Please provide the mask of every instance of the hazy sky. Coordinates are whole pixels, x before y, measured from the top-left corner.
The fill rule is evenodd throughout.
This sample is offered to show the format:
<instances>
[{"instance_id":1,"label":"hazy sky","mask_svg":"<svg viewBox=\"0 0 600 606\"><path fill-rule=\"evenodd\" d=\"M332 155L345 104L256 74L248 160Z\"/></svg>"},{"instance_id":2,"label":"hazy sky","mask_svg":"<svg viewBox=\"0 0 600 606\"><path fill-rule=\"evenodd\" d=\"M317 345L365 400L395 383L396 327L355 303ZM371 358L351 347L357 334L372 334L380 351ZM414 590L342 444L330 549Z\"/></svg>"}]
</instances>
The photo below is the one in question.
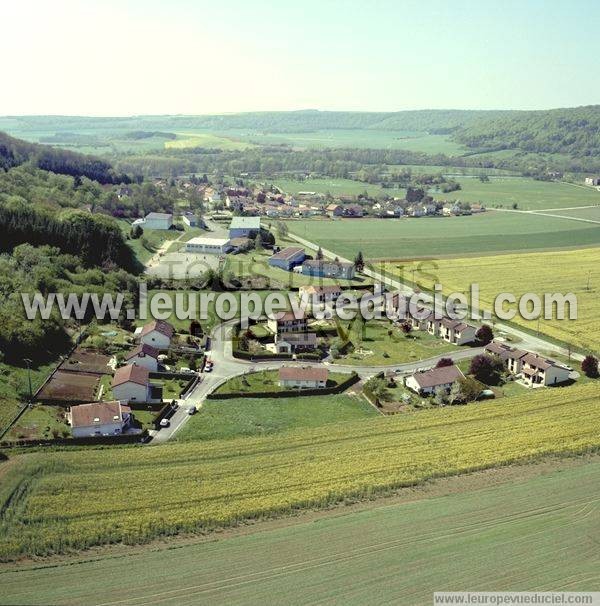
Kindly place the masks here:
<instances>
[{"instance_id":1,"label":"hazy sky","mask_svg":"<svg viewBox=\"0 0 600 606\"><path fill-rule=\"evenodd\" d=\"M549 108L600 103L600 3L596 0L440 0L295 0L18 0L4 0L0 7L0 83L0 114L76 114L80 115L189 114L308 108L387 111L424 108Z\"/></svg>"}]
</instances>

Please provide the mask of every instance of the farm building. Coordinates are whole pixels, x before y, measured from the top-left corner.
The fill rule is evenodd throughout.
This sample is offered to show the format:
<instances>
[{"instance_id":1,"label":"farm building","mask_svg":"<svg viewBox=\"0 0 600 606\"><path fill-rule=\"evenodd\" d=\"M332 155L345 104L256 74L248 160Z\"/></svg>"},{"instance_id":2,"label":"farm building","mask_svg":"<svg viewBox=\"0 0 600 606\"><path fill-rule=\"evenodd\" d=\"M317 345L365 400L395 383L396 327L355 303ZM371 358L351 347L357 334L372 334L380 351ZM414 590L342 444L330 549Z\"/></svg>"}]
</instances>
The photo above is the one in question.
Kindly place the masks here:
<instances>
[{"instance_id":1,"label":"farm building","mask_svg":"<svg viewBox=\"0 0 600 606\"><path fill-rule=\"evenodd\" d=\"M230 239L243 237L254 238L260 233L260 217L233 217L229 229L229 237Z\"/></svg>"},{"instance_id":2,"label":"farm building","mask_svg":"<svg viewBox=\"0 0 600 606\"><path fill-rule=\"evenodd\" d=\"M160 350L168 349L170 347L171 341L175 332L173 326L166 321L158 320L154 320L135 331L135 336L138 337L141 344L150 345Z\"/></svg>"},{"instance_id":3,"label":"farm building","mask_svg":"<svg viewBox=\"0 0 600 606\"><path fill-rule=\"evenodd\" d=\"M320 260L306 260L302 265L302 274L317 277L322 277L344 279L353 279L355 275L355 269L354 264L350 263Z\"/></svg>"},{"instance_id":4,"label":"farm building","mask_svg":"<svg viewBox=\"0 0 600 606\"><path fill-rule=\"evenodd\" d=\"M322 286L316 286L311 285L307 286L301 286L299 289L300 302L308 304L321 304L335 301L342 294L342 290L338 285Z\"/></svg>"},{"instance_id":5,"label":"farm building","mask_svg":"<svg viewBox=\"0 0 600 606\"><path fill-rule=\"evenodd\" d=\"M125 364L134 364L138 366L141 366L147 369L151 372L156 372L158 369L158 360L159 350L152 346L142 343L137 347L125 356Z\"/></svg>"},{"instance_id":6,"label":"farm building","mask_svg":"<svg viewBox=\"0 0 600 606\"><path fill-rule=\"evenodd\" d=\"M268 263L271 266L280 268L289 271L298 265L302 264L306 257L304 249L299 247L287 247L276 253L269 258Z\"/></svg>"},{"instance_id":7,"label":"farm building","mask_svg":"<svg viewBox=\"0 0 600 606\"><path fill-rule=\"evenodd\" d=\"M153 389L149 380L149 370L141 366L131 365L126 365L117 369L113 377L112 386L113 395L119 400L126 402L149 402L160 401L161 398L154 397Z\"/></svg>"},{"instance_id":8,"label":"farm building","mask_svg":"<svg viewBox=\"0 0 600 606\"><path fill-rule=\"evenodd\" d=\"M585 180L585 184L587 185L596 186L600 186L600 177L586 177Z\"/></svg>"},{"instance_id":9,"label":"farm building","mask_svg":"<svg viewBox=\"0 0 600 606\"><path fill-rule=\"evenodd\" d=\"M539 355L534 353L527 353L522 359L521 375L524 383L530 387L556 385L568 381L570 376L570 371L564 366L551 359Z\"/></svg>"},{"instance_id":10,"label":"farm building","mask_svg":"<svg viewBox=\"0 0 600 606\"><path fill-rule=\"evenodd\" d=\"M72 406L67 414L68 421L72 428L72 433L75 438L98 436L118 435L124 432L128 427L131 420L131 409L119 401L112 401L110 402L102 402L82 404L77 406Z\"/></svg>"},{"instance_id":11,"label":"farm building","mask_svg":"<svg viewBox=\"0 0 600 606\"><path fill-rule=\"evenodd\" d=\"M144 229L155 230L168 230L172 226L173 214L152 212L142 219L138 219L133 222L133 225L139 225Z\"/></svg>"},{"instance_id":12,"label":"farm building","mask_svg":"<svg viewBox=\"0 0 600 606\"><path fill-rule=\"evenodd\" d=\"M303 312L301 316L297 318L293 311L278 314L274 317L269 318L267 322L268 327L274 334L279 335L283 333L302 332L306 332L307 328L307 319Z\"/></svg>"},{"instance_id":13,"label":"farm building","mask_svg":"<svg viewBox=\"0 0 600 606\"><path fill-rule=\"evenodd\" d=\"M343 208L341 205L332 203L333 204L329 204L326 208L326 214L331 217L343 216L344 212Z\"/></svg>"},{"instance_id":14,"label":"farm building","mask_svg":"<svg viewBox=\"0 0 600 606\"><path fill-rule=\"evenodd\" d=\"M317 347L317 337L316 333L287 333L276 335L275 339L276 353L287 353L291 354L301 352L314 351Z\"/></svg>"},{"instance_id":15,"label":"farm building","mask_svg":"<svg viewBox=\"0 0 600 606\"><path fill-rule=\"evenodd\" d=\"M188 253L205 254L225 254L233 249L232 248L229 238L219 238L197 237L190 240L186 243L185 251Z\"/></svg>"},{"instance_id":16,"label":"farm building","mask_svg":"<svg viewBox=\"0 0 600 606\"><path fill-rule=\"evenodd\" d=\"M449 391L454 383L460 379L464 378L463 372L456 366L452 366L442 367L415 373L405 379L405 386L420 395L432 395L439 388Z\"/></svg>"},{"instance_id":17,"label":"farm building","mask_svg":"<svg viewBox=\"0 0 600 606\"><path fill-rule=\"evenodd\" d=\"M187 212L182 215L182 219L184 223L190 227L204 227L204 223L201 218L198 222L198 216L191 212Z\"/></svg>"},{"instance_id":18,"label":"farm building","mask_svg":"<svg viewBox=\"0 0 600 606\"><path fill-rule=\"evenodd\" d=\"M312 389L317 388L322 388L326 387L328 376L328 371L326 368L314 367L283 367L279 369L279 386L287 388Z\"/></svg>"}]
</instances>

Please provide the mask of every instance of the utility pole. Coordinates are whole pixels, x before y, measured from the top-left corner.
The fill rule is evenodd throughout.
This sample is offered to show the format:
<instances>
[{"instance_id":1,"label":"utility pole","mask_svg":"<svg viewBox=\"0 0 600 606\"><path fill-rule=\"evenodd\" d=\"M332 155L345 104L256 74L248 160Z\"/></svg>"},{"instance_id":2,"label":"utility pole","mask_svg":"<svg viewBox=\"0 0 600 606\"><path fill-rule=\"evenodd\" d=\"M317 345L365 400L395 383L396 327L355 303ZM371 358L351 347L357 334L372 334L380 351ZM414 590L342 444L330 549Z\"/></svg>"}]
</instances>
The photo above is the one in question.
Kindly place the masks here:
<instances>
[{"instance_id":1,"label":"utility pole","mask_svg":"<svg viewBox=\"0 0 600 606\"><path fill-rule=\"evenodd\" d=\"M31 405L33 398L32 388L31 373L31 366L32 360L25 357L24 361L27 365L28 375L29 399L28 400L29 405Z\"/></svg>"}]
</instances>

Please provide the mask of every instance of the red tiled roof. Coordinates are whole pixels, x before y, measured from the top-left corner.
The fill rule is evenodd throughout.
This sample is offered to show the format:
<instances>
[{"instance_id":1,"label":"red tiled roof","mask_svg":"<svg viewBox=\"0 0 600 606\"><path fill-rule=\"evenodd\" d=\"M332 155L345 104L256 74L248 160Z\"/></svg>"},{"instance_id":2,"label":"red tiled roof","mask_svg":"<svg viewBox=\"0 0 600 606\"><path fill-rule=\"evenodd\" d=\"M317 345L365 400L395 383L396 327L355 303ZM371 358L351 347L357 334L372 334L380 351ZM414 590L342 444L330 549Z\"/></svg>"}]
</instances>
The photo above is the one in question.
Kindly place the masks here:
<instances>
[{"instance_id":1,"label":"red tiled roof","mask_svg":"<svg viewBox=\"0 0 600 606\"><path fill-rule=\"evenodd\" d=\"M129 360L141 354L157 359L159 354L159 350L149 345L145 344L141 344L126 355L124 359Z\"/></svg>"},{"instance_id":2,"label":"red tiled roof","mask_svg":"<svg viewBox=\"0 0 600 606\"><path fill-rule=\"evenodd\" d=\"M80 427L95 426L122 422L122 415L131 412L130 407L121 406L120 401L111 401L109 402L102 402L83 404L76 406L72 406L70 410L72 427Z\"/></svg>"},{"instance_id":3,"label":"red tiled roof","mask_svg":"<svg viewBox=\"0 0 600 606\"><path fill-rule=\"evenodd\" d=\"M148 384L149 380L149 371L144 367L133 365L126 365L116 369L112 382L113 387L129 382L137 383L144 386Z\"/></svg>"},{"instance_id":4,"label":"red tiled roof","mask_svg":"<svg viewBox=\"0 0 600 606\"><path fill-rule=\"evenodd\" d=\"M174 329L172 325L165 321L159 320L155 320L143 326L140 336L142 337L153 331L157 331L171 339L174 333Z\"/></svg>"},{"instance_id":5,"label":"red tiled roof","mask_svg":"<svg viewBox=\"0 0 600 606\"><path fill-rule=\"evenodd\" d=\"M279 370L279 380L304 380L323 381L327 381L328 375L328 369L319 367L281 367Z\"/></svg>"}]
</instances>

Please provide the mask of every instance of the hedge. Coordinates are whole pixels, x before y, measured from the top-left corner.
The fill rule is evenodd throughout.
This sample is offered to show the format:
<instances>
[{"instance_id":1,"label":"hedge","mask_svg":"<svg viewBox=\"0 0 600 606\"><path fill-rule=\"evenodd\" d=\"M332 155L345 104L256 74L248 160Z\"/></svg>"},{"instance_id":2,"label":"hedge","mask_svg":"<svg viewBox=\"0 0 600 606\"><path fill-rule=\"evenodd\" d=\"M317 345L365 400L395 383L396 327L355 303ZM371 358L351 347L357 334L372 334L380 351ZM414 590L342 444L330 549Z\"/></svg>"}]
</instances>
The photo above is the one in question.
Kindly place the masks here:
<instances>
[{"instance_id":1,"label":"hedge","mask_svg":"<svg viewBox=\"0 0 600 606\"><path fill-rule=\"evenodd\" d=\"M332 387L305 389L288 390L275 392L246 392L224 393L212 393L207 395L207 399L222 400L240 398L283 398L303 396L323 395L338 394L344 391L352 385L358 382L360 378L357 374L353 372L348 379Z\"/></svg>"},{"instance_id":2,"label":"hedge","mask_svg":"<svg viewBox=\"0 0 600 606\"><path fill-rule=\"evenodd\" d=\"M148 431L146 430L138 434L122 434L110 436L103 436L79 438L65 438L32 440L22 440L7 442L2 444L2 448L32 447L39 446L84 446L107 445L116 445L137 443L145 440L148 436Z\"/></svg>"}]
</instances>

